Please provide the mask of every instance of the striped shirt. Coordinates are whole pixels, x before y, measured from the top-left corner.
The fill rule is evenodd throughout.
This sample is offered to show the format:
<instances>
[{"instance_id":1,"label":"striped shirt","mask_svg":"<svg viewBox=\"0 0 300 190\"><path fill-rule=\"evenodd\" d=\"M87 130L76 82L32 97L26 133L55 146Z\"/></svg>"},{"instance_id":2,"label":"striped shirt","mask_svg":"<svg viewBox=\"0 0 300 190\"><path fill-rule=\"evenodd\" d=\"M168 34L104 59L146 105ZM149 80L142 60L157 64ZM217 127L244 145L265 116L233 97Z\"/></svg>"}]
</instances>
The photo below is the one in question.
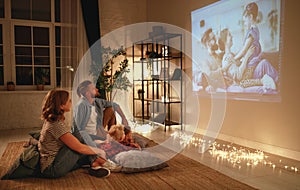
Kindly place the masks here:
<instances>
[{"instance_id":1,"label":"striped shirt","mask_svg":"<svg viewBox=\"0 0 300 190\"><path fill-rule=\"evenodd\" d=\"M51 165L60 149L62 148L64 144L59 138L63 135L69 132L70 132L70 128L67 127L64 123L60 121L52 122L45 121L42 128L40 138L38 143L39 153L40 151L40 156L41 172L42 172L50 165Z\"/></svg>"}]
</instances>

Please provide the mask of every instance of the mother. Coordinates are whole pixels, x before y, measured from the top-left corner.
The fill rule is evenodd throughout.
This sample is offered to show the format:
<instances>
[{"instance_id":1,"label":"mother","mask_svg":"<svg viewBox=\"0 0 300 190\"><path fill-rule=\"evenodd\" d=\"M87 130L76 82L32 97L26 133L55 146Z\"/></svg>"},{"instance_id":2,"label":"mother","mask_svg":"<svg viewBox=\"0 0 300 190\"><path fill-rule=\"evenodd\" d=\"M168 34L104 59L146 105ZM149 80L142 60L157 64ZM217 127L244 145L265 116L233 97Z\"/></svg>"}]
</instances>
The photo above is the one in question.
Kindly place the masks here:
<instances>
[{"instance_id":1,"label":"mother","mask_svg":"<svg viewBox=\"0 0 300 190\"><path fill-rule=\"evenodd\" d=\"M108 176L111 172L107 169L100 166L105 163L105 152L98 148L91 147L80 142L83 138L80 136L75 136L70 133L70 128L65 124L64 119L65 121L64 113L69 112L72 104L69 93L64 90L50 90L44 98L42 109L42 114L41 116L44 122L41 132L41 135L38 144L38 148L40 153L41 177L54 178L64 176L69 172L80 167L80 163L84 160L89 159L92 167L90 170L90 174L98 177L103 177Z\"/></svg>"}]
</instances>

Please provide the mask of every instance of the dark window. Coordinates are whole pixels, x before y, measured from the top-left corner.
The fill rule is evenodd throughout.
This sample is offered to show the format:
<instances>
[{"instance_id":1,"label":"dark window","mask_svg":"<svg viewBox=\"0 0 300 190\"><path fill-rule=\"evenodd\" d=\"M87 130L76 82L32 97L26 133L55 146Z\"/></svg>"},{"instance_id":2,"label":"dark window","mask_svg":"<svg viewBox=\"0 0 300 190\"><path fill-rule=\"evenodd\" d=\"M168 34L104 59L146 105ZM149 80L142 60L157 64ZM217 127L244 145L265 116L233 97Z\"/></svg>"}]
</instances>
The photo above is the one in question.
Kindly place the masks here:
<instances>
[{"instance_id":1,"label":"dark window","mask_svg":"<svg viewBox=\"0 0 300 190\"><path fill-rule=\"evenodd\" d=\"M16 85L31 85L39 83L43 83L49 85L50 83L50 63L49 28L43 27L21 26L15 26L15 50L16 72Z\"/></svg>"},{"instance_id":2,"label":"dark window","mask_svg":"<svg viewBox=\"0 0 300 190\"><path fill-rule=\"evenodd\" d=\"M49 50L50 51L49 47L34 47L34 64L37 65L50 65L50 54Z\"/></svg>"},{"instance_id":3,"label":"dark window","mask_svg":"<svg viewBox=\"0 0 300 190\"><path fill-rule=\"evenodd\" d=\"M2 32L3 34L2 29L2 25L0 25L0 85L4 85L4 75L3 60L3 43Z\"/></svg>"},{"instance_id":4,"label":"dark window","mask_svg":"<svg viewBox=\"0 0 300 190\"><path fill-rule=\"evenodd\" d=\"M36 45L49 45L49 30L48 28L40 27L34 27L33 30L33 44Z\"/></svg>"},{"instance_id":5,"label":"dark window","mask_svg":"<svg viewBox=\"0 0 300 190\"><path fill-rule=\"evenodd\" d=\"M60 26L56 26L55 29L55 45L61 45L61 27Z\"/></svg>"},{"instance_id":6,"label":"dark window","mask_svg":"<svg viewBox=\"0 0 300 190\"><path fill-rule=\"evenodd\" d=\"M13 19L36 20L39 21L51 21L51 0L11 0L11 15Z\"/></svg>"},{"instance_id":7,"label":"dark window","mask_svg":"<svg viewBox=\"0 0 300 190\"><path fill-rule=\"evenodd\" d=\"M31 16L30 12L31 2L30 0L11 0L11 17L15 19L22 19L31 20Z\"/></svg>"},{"instance_id":8,"label":"dark window","mask_svg":"<svg viewBox=\"0 0 300 190\"><path fill-rule=\"evenodd\" d=\"M4 0L0 0L0 18L4 18L5 13L4 10Z\"/></svg>"},{"instance_id":9,"label":"dark window","mask_svg":"<svg viewBox=\"0 0 300 190\"><path fill-rule=\"evenodd\" d=\"M60 22L61 21L60 14L60 0L55 0L55 22Z\"/></svg>"},{"instance_id":10,"label":"dark window","mask_svg":"<svg viewBox=\"0 0 300 190\"><path fill-rule=\"evenodd\" d=\"M31 42L31 27L29 26L15 26L15 44L20 45L29 45L33 44Z\"/></svg>"},{"instance_id":11,"label":"dark window","mask_svg":"<svg viewBox=\"0 0 300 190\"><path fill-rule=\"evenodd\" d=\"M16 84L19 85L33 85L33 81L32 80L33 78L32 67L17 66L16 69Z\"/></svg>"},{"instance_id":12,"label":"dark window","mask_svg":"<svg viewBox=\"0 0 300 190\"><path fill-rule=\"evenodd\" d=\"M51 21L51 0L32 0L32 20L45 21Z\"/></svg>"},{"instance_id":13,"label":"dark window","mask_svg":"<svg viewBox=\"0 0 300 190\"><path fill-rule=\"evenodd\" d=\"M61 86L61 70L62 69L58 68L56 70L56 86Z\"/></svg>"}]
</instances>

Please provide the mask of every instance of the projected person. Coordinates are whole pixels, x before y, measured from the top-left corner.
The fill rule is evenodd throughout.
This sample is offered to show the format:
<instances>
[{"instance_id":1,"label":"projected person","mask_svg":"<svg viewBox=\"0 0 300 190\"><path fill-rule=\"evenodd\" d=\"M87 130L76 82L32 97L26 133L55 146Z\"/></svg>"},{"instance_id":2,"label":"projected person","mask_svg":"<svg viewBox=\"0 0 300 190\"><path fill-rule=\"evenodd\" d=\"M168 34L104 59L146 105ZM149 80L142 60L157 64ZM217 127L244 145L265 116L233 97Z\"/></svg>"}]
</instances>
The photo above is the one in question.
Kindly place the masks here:
<instances>
[{"instance_id":1,"label":"projected person","mask_svg":"<svg viewBox=\"0 0 300 190\"><path fill-rule=\"evenodd\" d=\"M206 79L207 81L206 91L214 91L219 88L223 89L225 88L224 84L224 80L222 75L223 71L221 65L221 60L222 56L218 52L217 54L218 47L215 34L213 33L212 28L208 28L204 33L201 39L201 42L204 47L207 51L202 54L201 60L204 60L200 63L202 79Z\"/></svg>"},{"instance_id":2,"label":"projected person","mask_svg":"<svg viewBox=\"0 0 300 190\"><path fill-rule=\"evenodd\" d=\"M247 30L242 49L235 55L234 59L238 61L244 58L245 55L249 48L254 48L253 54L249 57L248 61L247 66L243 75L243 79L246 79L241 81L241 86L244 87L254 86L257 85L255 80L250 79L262 79L266 74L273 79L274 83L278 81L278 73L274 67L265 59L262 59L261 53L262 53L261 45L259 41L260 35L259 29L256 24L258 13L258 7L256 3L252 2L252 3L247 4L243 13L243 19L245 27ZM277 87L270 84L268 88L274 89Z\"/></svg>"},{"instance_id":3,"label":"projected person","mask_svg":"<svg viewBox=\"0 0 300 190\"><path fill-rule=\"evenodd\" d=\"M239 52L233 57L237 60L239 60L243 58L250 47L254 47L255 48L253 53L250 57L249 59L249 63L247 67L254 67L257 63L257 57L260 55L261 51L261 45L259 41L260 33L258 28L256 24L256 20L258 13L258 8L257 4L255 2L247 4L243 13L243 19L244 25L247 31L246 34L243 45Z\"/></svg>"},{"instance_id":4,"label":"projected person","mask_svg":"<svg viewBox=\"0 0 300 190\"><path fill-rule=\"evenodd\" d=\"M232 35L229 30L230 29L224 28L226 29L221 30L218 40L218 45L221 51L225 52L224 53L222 60L222 65L223 75L226 80L227 85L238 84L242 79L247 66L247 63L250 57L253 53L254 51L254 47L251 47L246 53L244 58L241 62L234 59L234 54L231 50L233 44L232 39Z\"/></svg>"},{"instance_id":5,"label":"projected person","mask_svg":"<svg viewBox=\"0 0 300 190\"><path fill-rule=\"evenodd\" d=\"M244 73L246 69L248 61L255 49L254 47L250 47L248 51L246 53L241 63L238 61L234 59L234 54L231 50L231 48L233 44L232 39L232 35L229 30L230 29L224 28L226 29L221 30L218 40L218 45L221 51L225 51L222 60L222 68L224 72L223 75L225 79L227 86L234 85L240 85L240 82L245 82L244 77ZM272 78L266 74L260 79L247 79L248 83L251 83L250 82L255 86L262 86L267 89L273 87L274 89L275 84Z\"/></svg>"}]
</instances>

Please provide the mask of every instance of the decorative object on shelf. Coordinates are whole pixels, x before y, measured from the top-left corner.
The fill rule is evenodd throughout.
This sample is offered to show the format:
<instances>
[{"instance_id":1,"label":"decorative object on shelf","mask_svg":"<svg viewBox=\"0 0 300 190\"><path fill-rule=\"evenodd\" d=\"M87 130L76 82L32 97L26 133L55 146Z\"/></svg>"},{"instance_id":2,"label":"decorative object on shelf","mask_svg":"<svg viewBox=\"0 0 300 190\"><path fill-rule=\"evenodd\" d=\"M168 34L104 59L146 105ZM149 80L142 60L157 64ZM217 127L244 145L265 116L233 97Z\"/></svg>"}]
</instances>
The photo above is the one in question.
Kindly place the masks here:
<instances>
[{"instance_id":1,"label":"decorative object on shelf","mask_svg":"<svg viewBox=\"0 0 300 190\"><path fill-rule=\"evenodd\" d=\"M152 38L156 36L162 35L164 33L163 26L152 26L152 32L149 32L149 38Z\"/></svg>"},{"instance_id":2,"label":"decorative object on shelf","mask_svg":"<svg viewBox=\"0 0 300 190\"><path fill-rule=\"evenodd\" d=\"M138 98L141 99L142 99L143 93L144 95L144 90L142 89L138 89Z\"/></svg>"},{"instance_id":3,"label":"decorative object on shelf","mask_svg":"<svg viewBox=\"0 0 300 190\"><path fill-rule=\"evenodd\" d=\"M15 85L13 81L7 81L7 90L10 91L14 91L15 89Z\"/></svg>"},{"instance_id":4,"label":"decorative object on shelf","mask_svg":"<svg viewBox=\"0 0 300 190\"><path fill-rule=\"evenodd\" d=\"M44 90L44 85L47 83L49 83L50 74L50 70L49 68L45 68L39 67L35 69L35 79L37 87L37 90Z\"/></svg>"},{"instance_id":5,"label":"decorative object on shelf","mask_svg":"<svg viewBox=\"0 0 300 190\"><path fill-rule=\"evenodd\" d=\"M123 90L127 91L132 85L127 76L125 75L130 71L128 67L128 60L126 57L126 51L122 46L118 49L113 49L113 50L109 47L106 48L102 46L101 49L102 58L102 62L105 63L102 68L100 64L101 63L92 62L90 70L90 74L96 78L97 82L96 86L98 89L102 89L105 90L107 100L113 100L118 90ZM114 65L116 60L120 60L119 65L116 69Z\"/></svg>"},{"instance_id":6,"label":"decorative object on shelf","mask_svg":"<svg viewBox=\"0 0 300 190\"><path fill-rule=\"evenodd\" d=\"M171 79L172 80L180 80L181 78L181 69L177 68L176 68L173 73L173 75Z\"/></svg>"}]
</instances>

